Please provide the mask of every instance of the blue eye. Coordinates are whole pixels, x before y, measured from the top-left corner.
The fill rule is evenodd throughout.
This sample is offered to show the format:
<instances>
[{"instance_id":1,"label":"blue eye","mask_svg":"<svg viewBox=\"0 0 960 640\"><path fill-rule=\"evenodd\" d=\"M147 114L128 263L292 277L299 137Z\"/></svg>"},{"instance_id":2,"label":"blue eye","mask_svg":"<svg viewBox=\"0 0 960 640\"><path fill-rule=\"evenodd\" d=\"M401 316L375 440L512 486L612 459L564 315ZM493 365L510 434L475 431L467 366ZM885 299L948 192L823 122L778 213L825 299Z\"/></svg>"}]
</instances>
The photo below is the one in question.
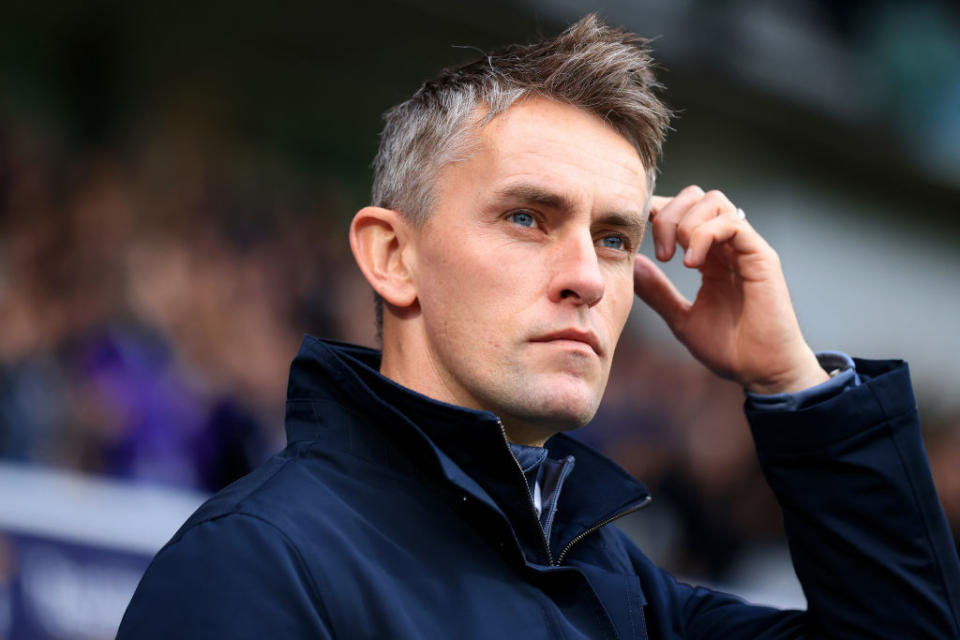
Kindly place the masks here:
<instances>
[{"instance_id":1,"label":"blue eye","mask_svg":"<svg viewBox=\"0 0 960 640\"><path fill-rule=\"evenodd\" d=\"M536 222L533 216L527 212L520 211L509 214L508 219L518 225L525 227L535 227Z\"/></svg>"},{"instance_id":2,"label":"blue eye","mask_svg":"<svg viewBox=\"0 0 960 640\"><path fill-rule=\"evenodd\" d=\"M602 238L601 242L604 247L616 250L625 250L625 243L623 238L617 235L609 235Z\"/></svg>"}]
</instances>

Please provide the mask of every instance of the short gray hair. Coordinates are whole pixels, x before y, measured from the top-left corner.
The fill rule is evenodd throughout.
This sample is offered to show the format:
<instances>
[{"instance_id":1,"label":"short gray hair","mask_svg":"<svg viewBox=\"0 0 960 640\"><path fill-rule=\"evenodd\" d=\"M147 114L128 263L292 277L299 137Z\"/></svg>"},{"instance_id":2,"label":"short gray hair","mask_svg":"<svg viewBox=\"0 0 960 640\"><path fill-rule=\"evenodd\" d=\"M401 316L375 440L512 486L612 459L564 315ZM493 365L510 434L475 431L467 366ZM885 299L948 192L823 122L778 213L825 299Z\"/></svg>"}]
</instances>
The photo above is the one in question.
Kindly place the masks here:
<instances>
[{"instance_id":1,"label":"short gray hair","mask_svg":"<svg viewBox=\"0 0 960 640\"><path fill-rule=\"evenodd\" d=\"M554 38L527 45L512 45L456 67L443 70L438 77L423 84L412 97L384 113L385 124L374 164L373 205L399 211L417 226L427 218L434 205L434 184L439 171L450 163L466 159L472 147L472 133L525 97L539 96L577 107L606 121L635 147L646 172L648 202L654 186L656 170L671 113L654 93L662 87L656 81L647 40L625 30L609 27L591 13ZM375 292L377 336L382 341L383 300Z\"/></svg>"},{"instance_id":2,"label":"short gray hair","mask_svg":"<svg viewBox=\"0 0 960 640\"><path fill-rule=\"evenodd\" d=\"M648 195L652 193L657 164L671 113L654 93L662 87L655 81L648 40L621 29L608 27L591 13L554 38L529 45L512 45L462 65L444 70L438 77L423 84L411 98L387 111L378 152L374 160L373 205L400 211L417 225L427 218L433 206L433 187L438 172L447 164L468 158L472 132L508 109L519 99L536 95L574 106L599 116L632 143L640 157L648 177Z\"/></svg>"}]
</instances>

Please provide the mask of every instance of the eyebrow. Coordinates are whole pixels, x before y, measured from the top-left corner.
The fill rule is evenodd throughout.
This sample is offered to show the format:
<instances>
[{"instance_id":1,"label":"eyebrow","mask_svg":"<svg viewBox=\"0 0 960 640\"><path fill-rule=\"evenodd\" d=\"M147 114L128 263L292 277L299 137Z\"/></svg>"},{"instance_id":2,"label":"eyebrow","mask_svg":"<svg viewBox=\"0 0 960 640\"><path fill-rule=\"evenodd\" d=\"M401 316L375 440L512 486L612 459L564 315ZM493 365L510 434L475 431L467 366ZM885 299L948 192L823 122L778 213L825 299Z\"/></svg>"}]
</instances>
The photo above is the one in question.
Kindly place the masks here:
<instances>
[{"instance_id":1,"label":"eyebrow","mask_svg":"<svg viewBox=\"0 0 960 640\"><path fill-rule=\"evenodd\" d=\"M501 199L509 199L541 205L560 210L568 211L574 209L574 205L572 200L561 194L548 191L534 185L528 184L519 184L510 186L498 191L497 194Z\"/></svg>"},{"instance_id":2,"label":"eyebrow","mask_svg":"<svg viewBox=\"0 0 960 640\"><path fill-rule=\"evenodd\" d=\"M562 194L546 190L533 184L524 183L506 187L496 192L498 197L505 200L514 200L526 203L539 205L562 211L571 211L575 208L573 200ZM646 218L638 212L619 212L613 211L604 213L597 219L596 223L623 228L629 233L641 234L646 225Z\"/></svg>"}]
</instances>

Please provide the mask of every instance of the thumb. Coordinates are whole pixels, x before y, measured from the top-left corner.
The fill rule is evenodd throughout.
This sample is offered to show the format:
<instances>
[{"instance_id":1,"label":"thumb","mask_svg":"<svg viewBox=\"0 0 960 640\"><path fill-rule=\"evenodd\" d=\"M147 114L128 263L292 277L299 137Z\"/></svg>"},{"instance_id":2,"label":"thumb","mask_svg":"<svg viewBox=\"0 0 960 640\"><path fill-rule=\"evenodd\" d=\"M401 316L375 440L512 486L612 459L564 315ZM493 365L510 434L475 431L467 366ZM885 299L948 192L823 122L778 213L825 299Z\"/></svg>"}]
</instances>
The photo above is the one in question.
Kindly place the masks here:
<instances>
[{"instance_id":1,"label":"thumb","mask_svg":"<svg viewBox=\"0 0 960 640\"><path fill-rule=\"evenodd\" d=\"M676 288L663 271L650 258L638 253L635 260L634 271L634 288L636 295L664 319L672 331L676 332L691 304Z\"/></svg>"}]
</instances>

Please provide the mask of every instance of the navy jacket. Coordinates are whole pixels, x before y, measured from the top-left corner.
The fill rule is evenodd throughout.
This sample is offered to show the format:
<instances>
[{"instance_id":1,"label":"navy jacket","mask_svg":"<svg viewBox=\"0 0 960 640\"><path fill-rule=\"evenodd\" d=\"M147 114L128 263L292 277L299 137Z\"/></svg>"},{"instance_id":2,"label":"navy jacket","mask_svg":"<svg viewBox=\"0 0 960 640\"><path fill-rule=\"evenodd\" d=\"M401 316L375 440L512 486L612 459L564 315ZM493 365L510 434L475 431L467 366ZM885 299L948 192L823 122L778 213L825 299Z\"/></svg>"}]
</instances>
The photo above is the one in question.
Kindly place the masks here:
<instances>
[{"instance_id":1,"label":"navy jacket","mask_svg":"<svg viewBox=\"0 0 960 640\"><path fill-rule=\"evenodd\" d=\"M683 584L655 566L610 522L650 501L647 490L618 466L574 439L559 434L546 443L552 458L574 455L576 463L562 490L550 540L545 540L523 475L495 415L438 403L403 388L377 374L379 354L365 349L307 338L291 369L287 414L288 447L262 467L220 492L198 510L152 561L123 619L118 638L405 638L570 638L960 638L960 565L925 460L906 364L899 362L856 361L863 383L817 405L790 412L748 412L763 470L782 506L793 560L809 603L808 611L783 611L749 605L732 596Z\"/></svg>"}]
</instances>

